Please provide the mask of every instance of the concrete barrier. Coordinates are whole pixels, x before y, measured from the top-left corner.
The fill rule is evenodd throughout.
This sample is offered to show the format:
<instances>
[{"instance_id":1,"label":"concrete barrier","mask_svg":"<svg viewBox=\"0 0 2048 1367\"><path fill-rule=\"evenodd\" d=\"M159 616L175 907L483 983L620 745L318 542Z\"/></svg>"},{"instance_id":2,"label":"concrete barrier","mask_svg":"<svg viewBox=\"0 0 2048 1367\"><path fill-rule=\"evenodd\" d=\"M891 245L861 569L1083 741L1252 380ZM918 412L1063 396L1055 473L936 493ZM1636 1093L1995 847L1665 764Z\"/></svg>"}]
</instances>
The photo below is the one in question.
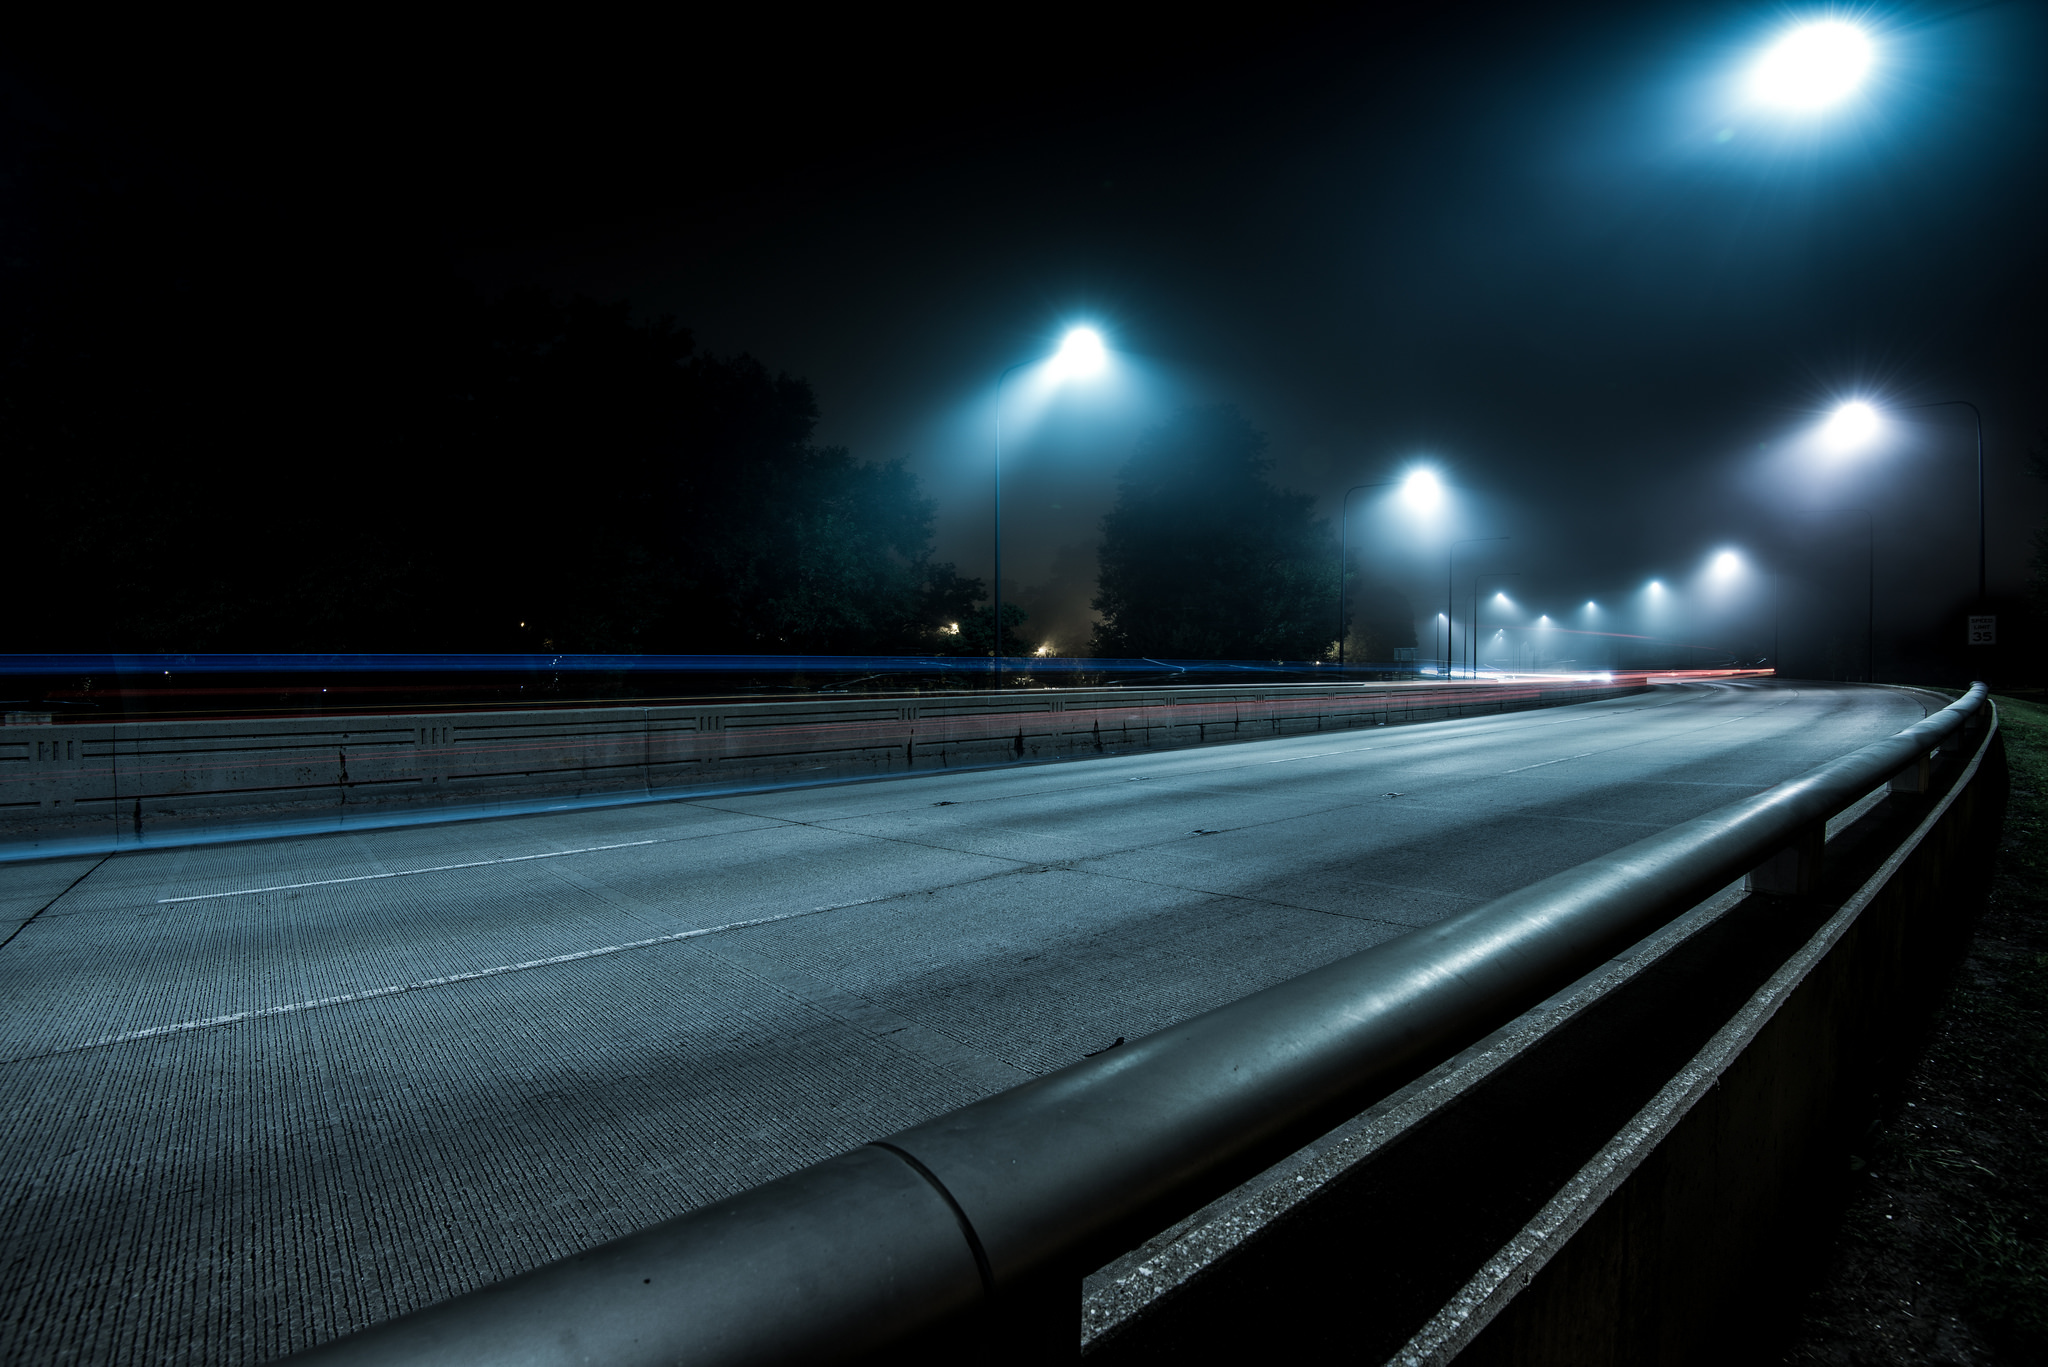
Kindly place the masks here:
<instances>
[{"instance_id":1,"label":"concrete barrier","mask_svg":"<svg viewBox=\"0 0 2048 1367\"><path fill-rule=\"evenodd\" d=\"M1759 1360L1821 1259L1849 1177L1849 1155L1908 1062L1984 892L2003 814L2007 776L1996 728L1939 757L1930 792L1880 790L1830 825L1822 883L1804 896L1769 896L1738 883L1508 1026L1088 1278L1083 1295L1082 1356L1104 1364L1259 1357L1422 1364L1698 1364Z\"/></svg>"},{"instance_id":2,"label":"concrete barrier","mask_svg":"<svg viewBox=\"0 0 2048 1367\"><path fill-rule=\"evenodd\" d=\"M0 729L0 857L26 857L268 827L282 832L376 825L425 813L485 815L589 799L630 801L799 783L847 781L927 769L972 767L1208 744L1545 707L1622 696L1649 686L1638 676L1606 682L1526 681L1456 685L1291 685L822 697L689 704L368 716L145 721L121 724L39 724L19 713Z\"/></svg>"}]
</instances>

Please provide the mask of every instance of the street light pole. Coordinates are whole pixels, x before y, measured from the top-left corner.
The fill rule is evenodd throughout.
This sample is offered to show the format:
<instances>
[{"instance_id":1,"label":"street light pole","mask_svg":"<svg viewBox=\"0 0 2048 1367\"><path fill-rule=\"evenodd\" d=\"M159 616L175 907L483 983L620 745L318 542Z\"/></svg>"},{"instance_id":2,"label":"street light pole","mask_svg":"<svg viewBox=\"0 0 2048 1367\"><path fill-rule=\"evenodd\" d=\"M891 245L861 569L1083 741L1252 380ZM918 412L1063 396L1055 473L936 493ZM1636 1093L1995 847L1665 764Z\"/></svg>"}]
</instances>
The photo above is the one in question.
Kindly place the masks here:
<instances>
[{"instance_id":1,"label":"street light pole","mask_svg":"<svg viewBox=\"0 0 2048 1367\"><path fill-rule=\"evenodd\" d=\"M1510 540L1511 536L1499 536L1466 538L1453 541L1447 550L1447 591L1445 621L1445 677L1450 678L1454 669L1453 618L1455 602L1454 579L1455 551L1461 545Z\"/></svg>"},{"instance_id":2,"label":"street light pole","mask_svg":"<svg viewBox=\"0 0 2048 1367\"><path fill-rule=\"evenodd\" d=\"M1868 508L1844 508L1836 511L1847 513L1862 513L1866 520L1866 660L1865 683L1874 682L1874 516ZM1980 558L1980 581L1982 571Z\"/></svg>"},{"instance_id":3,"label":"street light pole","mask_svg":"<svg viewBox=\"0 0 2048 1367\"><path fill-rule=\"evenodd\" d=\"M1001 615L1001 507L1000 494L1003 387L1009 376L1018 370L1041 362L1027 360L1011 365L999 374L995 395L994 486L993 516L994 566L991 593L992 610L993 672L997 687L1002 685L1005 636ZM1104 351L1100 337L1090 328L1076 328L1068 333L1058 354L1050 359L1055 363L1064 363L1068 375L1091 373L1103 364Z\"/></svg>"},{"instance_id":4,"label":"street light pole","mask_svg":"<svg viewBox=\"0 0 2048 1367\"><path fill-rule=\"evenodd\" d=\"M1345 662L1345 640L1348 630L1348 618L1345 579L1348 567L1346 555L1346 538L1348 531L1348 501L1354 493L1366 490L1391 486L1401 481L1390 480L1358 485L1346 490L1340 502L1340 540L1338 565L1339 601L1337 640L1337 664L1341 670Z\"/></svg>"},{"instance_id":5,"label":"street light pole","mask_svg":"<svg viewBox=\"0 0 2048 1367\"><path fill-rule=\"evenodd\" d=\"M1957 406L1968 408L1975 419L1979 541L1977 601L1980 607L1986 603L1986 539L1985 484L1982 423L1981 412L1973 402L1962 400L1947 400L1920 404L1900 405L1901 410Z\"/></svg>"},{"instance_id":6,"label":"street light pole","mask_svg":"<svg viewBox=\"0 0 2048 1367\"><path fill-rule=\"evenodd\" d=\"M1478 578L1475 573L1473 600L1474 606L1470 626L1472 645L1471 656L1472 676L1476 681L1477 673L1477 654L1481 641L1481 629L1479 621L1480 588ZM1502 572L1495 575L1496 579L1523 577L1525 572Z\"/></svg>"},{"instance_id":7,"label":"street light pole","mask_svg":"<svg viewBox=\"0 0 2048 1367\"><path fill-rule=\"evenodd\" d=\"M996 389L994 458L994 570L991 588L992 600L992 653L995 682L1000 688L1003 678L1003 658L1004 632L1001 617L1001 496L1002 400L1004 383L1011 374L1035 362L1025 361L1014 364L1000 373Z\"/></svg>"}]
</instances>

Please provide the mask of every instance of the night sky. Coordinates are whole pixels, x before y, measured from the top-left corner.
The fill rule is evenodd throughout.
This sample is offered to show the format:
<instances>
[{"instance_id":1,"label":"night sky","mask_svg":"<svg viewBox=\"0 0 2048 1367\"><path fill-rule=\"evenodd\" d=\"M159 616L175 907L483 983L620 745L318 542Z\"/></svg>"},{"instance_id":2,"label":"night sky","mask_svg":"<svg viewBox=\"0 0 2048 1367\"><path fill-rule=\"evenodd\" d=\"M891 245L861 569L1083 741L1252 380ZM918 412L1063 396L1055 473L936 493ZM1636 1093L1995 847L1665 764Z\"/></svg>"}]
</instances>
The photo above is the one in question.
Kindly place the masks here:
<instances>
[{"instance_id":1,"label":"night sky","mask_svg":"<svg viewBox=\"0 0 2048 1367\"><path fill-rule=\"evenodd\" d=\"M9 78L67 118L109 131L223 205L277 269L364 275L444 267L487 291L525 284L630 301L646 316L671 314L713 352L747 351L816 385L824 438L870 460L907 457L939 504L939 555L987 575L994 377L1011 363L1050 353L1069 325L1097 326L1116 355L1109 376L1006 411L1004 576L1043 628L1078 636L1101 516L1136 435L1184 403L1233 402L1270 435L1276 478L1323 500L1428 461L1456 488L1448 511L1424 527L1370 492L1352 504L1366 565L1432 614L1442 602L1447 539L1502 534L1512 541L1466 549L1486 588L1558 615L1598 598L1619 628L1648 577L1683 589L1720 548L1743 555L1747 586L1667 632L1768 647L1774 576L1788 668L1823 670L1822 639L1861 632L1864 513L1876 529L1879 645L1949 628L1975 587L1975 492L1967 411L1900 413L1868 453L1828 453L1808 438L1834 403L1971 399L1985 414L1992 594L2019 594L2048 492L2027 471L2048 427L2040 386L2048 13L2040 6L1441 6L1155 25L1019 7L952 26L859 17L558 31L269 33L221 32L133 32L90 52L59 45L10 57ZM1877 64L1855 96L1818 115L1762 110L1744 95L1748 68L1791 24L1832 15L1868 28Z\"/></svg>"}]
</instances>

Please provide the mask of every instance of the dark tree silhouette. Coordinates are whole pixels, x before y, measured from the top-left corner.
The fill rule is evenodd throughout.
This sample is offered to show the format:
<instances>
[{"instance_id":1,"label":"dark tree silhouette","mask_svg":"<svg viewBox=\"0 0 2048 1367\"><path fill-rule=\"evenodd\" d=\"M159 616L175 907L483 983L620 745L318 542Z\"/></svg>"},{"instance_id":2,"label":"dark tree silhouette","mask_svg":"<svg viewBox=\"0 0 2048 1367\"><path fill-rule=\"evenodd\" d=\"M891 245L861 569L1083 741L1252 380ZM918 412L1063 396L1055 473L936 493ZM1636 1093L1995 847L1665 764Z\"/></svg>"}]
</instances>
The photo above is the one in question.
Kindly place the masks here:
<instances>
[{"instance_id":1,"label":"dark tree silhouette","mask_svg":"<svg viewBox=\"0 0 2048 1367\"><path fill-rule=\"evenodd\" d=\"M480 471L497 462L517 476L497 483L494 515L476 527L443 577L467 584L479 617L521 622L526 636L559 649L715 652L860 652L934 649L943 644L939 628L969 612L981 585L929 560L933 505L899 461L875 466L809 440L818 414L810 386L745 357L695 355L689 336L666 321L635 325L623 307L521 294L492 304L466 386L448 402L449 444Z\"/></svg>"},{"instance_id":2,"label":"dark tree silhouette","mask_svg":"<svg viewBox=\"0 0 2048 1367\"><path fill-rule=\"evenodd\" d=\"M1344 655L1348 662L1359 664L1392 662L1396 649L1416 646L1417 642L1413 607L1406 594L1396 587L1353 570L1347 596L1350 625Z\"/></svg>"},{"instance_id":3,"label":"dark tree silhouette","mask_svg":"<svg viewBox=\"0 0 2048 1367\"><path fill-rule=\"evenodd\" d=\"M1231 404L1188 409L1145 435L1121 472L1117 503L1105 518L1096 607L1102 616L1092 643L1097 656L1182 658L1311 659L1323 656L1332 639L1332 611L1336 598L1335 541L1326 520L1312 517L1313 497L1278 488L1269 480L1265 438Z\"/></svg>"},{"instance_id":4,"label":"dark tree silhouette","mask_svg":"<svg viewBox=\"0 0 2048 1367\"><path fill-rule=\"evenodd\" d=\"M0 617L0 650L394 650L849 651L931 649L958 641L934 630L971 612L981 586L930 560L931 506L908 471L812 443L818 410L810 386L744 357L705 356L670 322L636 323L624 307L522 293L488 301L459 286L405 229L362 219L334 224L350 251L309 257L301 209L158 161L83 121L56 116L0 81L0 178L9 195L0 223L0 448L10 509L8 560L22 609Z\"/></svg>"}]
</instances>

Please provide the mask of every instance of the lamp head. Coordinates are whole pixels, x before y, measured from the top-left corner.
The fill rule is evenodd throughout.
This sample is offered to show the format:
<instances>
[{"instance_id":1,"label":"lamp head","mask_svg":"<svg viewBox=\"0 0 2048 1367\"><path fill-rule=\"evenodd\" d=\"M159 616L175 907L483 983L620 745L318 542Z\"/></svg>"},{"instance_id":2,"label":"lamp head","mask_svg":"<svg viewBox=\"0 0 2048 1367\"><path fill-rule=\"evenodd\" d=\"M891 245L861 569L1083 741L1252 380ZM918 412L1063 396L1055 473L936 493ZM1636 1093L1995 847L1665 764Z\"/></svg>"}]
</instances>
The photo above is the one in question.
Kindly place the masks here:
<instances>
[{"instance_id":1,"label":"lamp head","mask_svg":"<svg viewBox=\"0 0 2048 1367\"><path fill-rule=\"evenodd\" d=\"M1403 498L1417 511L1428 511L1434 509L1442 500L1442 486L1434 471L1420 467L1409 474L1401 485Z\"/></svg>"},{"instance_id":2,"label":"lamp head","mask_svg":"<svg viewBox=\"0 0 2048 1367\"><path fill-rule=\"evenodd\" d=\"M1831 446L1845 450L1863 445L1876 435L1881 425L1878 413L1871 404L1860 400L1843 403L1830 415L1823 429L1823 434Z\"/></svg>"},{"instance_id":3,"label":"lamp head","mask_svg":"<svg viewBox=\"0 0 2048 1367\"><path fill-rule=\"evenodd\" d=\"M1751 93L1764 103L1791 110L1811 111L1836 103L1860 86L1872 62L1872 44L1862 29L1841 20L1824 20L1793 28L1765 53L1750 72Z\"/></svg>"},{"instance_id":4,"label":"lamp head","mask_svg":"<svg viewBox=\"0 0 2048 1367\"><path fill-rule=\"evenodd\" d=\"M1084 378L1100 372L1106 364L1106 349L1099 333L1089 327L1077 327L1067 333L1058 352L1053 359L1053 369L1063 378Z\"/></svg>"}]
</instances>

